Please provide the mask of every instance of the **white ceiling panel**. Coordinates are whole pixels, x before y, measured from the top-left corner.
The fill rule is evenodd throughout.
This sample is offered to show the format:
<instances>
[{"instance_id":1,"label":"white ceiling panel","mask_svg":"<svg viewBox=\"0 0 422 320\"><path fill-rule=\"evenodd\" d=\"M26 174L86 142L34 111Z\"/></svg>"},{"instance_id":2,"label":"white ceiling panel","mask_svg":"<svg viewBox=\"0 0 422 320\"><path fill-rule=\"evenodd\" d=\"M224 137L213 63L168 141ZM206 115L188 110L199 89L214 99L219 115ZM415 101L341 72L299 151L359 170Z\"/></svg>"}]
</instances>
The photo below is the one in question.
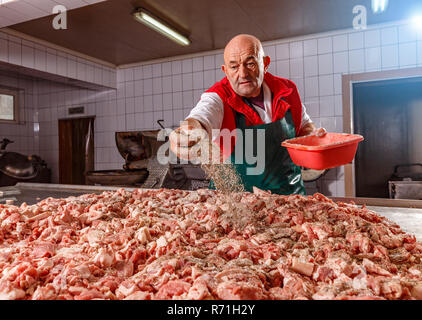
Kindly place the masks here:
<instances>
[{"instance_id":1,"label":"white ceiling panel","mask_svg":"<svg viewBox=\"0 0 422 320\"><path fill-rule=\"evenodd\" d=\"M36 7L35 7L29 3L24 1L13 1L2 6L10 9L27 18L30 18L36 16L40 17L43 16L46 12ZM1 7L0 10L2 10Z\"/></svg>"},{"instance_id":2,"label":"white ceiling panel","mask_svg":"<svg viewBox=\"0 0 422 320\"><path fill-rule=\"evenodd\" d=\"M40 9L45 12L45 13L50 14L52 13L52 9L55 5L59 5L58 4L56 1L50 0L18 0L21 2L25 2L32 5L33 6Z\"/></svg>"},{"instance_id":3,"label":"white ceiling panel","mask_svg":"<svg viewBox=\"0 0 422 320\"><path fill-rule=\"evenodd\" d=\"M46 16L51 15L55 6L59 5L63 5L69 10L75 9L96 3L106 1L104 0L0 0L0 28L6 27Z\"/></svg>"}]
</instances>

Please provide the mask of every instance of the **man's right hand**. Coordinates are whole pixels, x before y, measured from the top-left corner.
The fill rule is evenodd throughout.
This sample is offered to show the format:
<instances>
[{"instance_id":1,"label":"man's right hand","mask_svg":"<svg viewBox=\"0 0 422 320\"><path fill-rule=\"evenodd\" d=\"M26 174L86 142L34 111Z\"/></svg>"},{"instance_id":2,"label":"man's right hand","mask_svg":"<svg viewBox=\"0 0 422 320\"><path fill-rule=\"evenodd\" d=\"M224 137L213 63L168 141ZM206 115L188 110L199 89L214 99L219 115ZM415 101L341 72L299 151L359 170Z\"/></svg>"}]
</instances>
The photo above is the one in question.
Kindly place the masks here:
<instances>
[{"instance_id":1,"label":"man's right hand","mask_svg":"<svg viewBox=\"0 0 422 320\"><path fill-rule=\"evenodd\" d=\"M208 134L207 132L200 122L194 119L188 119L182 123L182 125L171 133L169 137L170 144L170 148L172 151L178 158L191 161L196 160L201 156L200 151L199 145L200 141L208 138Z\"/></svg>"}]
</instances>

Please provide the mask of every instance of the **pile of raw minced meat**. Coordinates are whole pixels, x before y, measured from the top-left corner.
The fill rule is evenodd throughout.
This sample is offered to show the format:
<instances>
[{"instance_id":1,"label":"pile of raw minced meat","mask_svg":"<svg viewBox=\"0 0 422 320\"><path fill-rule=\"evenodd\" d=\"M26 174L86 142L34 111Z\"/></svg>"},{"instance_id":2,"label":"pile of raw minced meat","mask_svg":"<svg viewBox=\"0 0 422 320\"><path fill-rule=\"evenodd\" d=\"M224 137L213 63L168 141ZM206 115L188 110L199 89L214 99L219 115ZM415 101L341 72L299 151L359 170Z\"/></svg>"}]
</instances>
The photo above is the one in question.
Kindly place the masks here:
<instances>
[{"instance_id":1,"label":"pile of raw minced meat","mask_svg":"<svg viewBox=\"0 0 422 320\"><path fill-rule=\"evenodd\" d=\"M230 201L217 191L203 190L192 192L177 190L137 190L131 193L122 189L115 192L105 192L100 195L90 194L62 199L48 198L35 205L0 205L0 299L422 299L422 244L390 221L365 208L350 204L334 202L320 194L306 197L272 195L256 189L254 193L238 193L230 195Z\"/></svg>"}]
</instances>

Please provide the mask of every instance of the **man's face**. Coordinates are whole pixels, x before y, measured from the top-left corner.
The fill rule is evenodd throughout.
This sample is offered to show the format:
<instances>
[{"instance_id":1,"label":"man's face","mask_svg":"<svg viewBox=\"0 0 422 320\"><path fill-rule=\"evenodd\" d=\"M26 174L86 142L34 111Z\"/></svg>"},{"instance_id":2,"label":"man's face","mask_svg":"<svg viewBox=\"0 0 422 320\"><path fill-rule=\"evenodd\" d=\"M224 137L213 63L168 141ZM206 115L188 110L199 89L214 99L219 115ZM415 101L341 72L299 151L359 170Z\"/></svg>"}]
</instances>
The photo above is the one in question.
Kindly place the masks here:
<instances>
[{"instance_id":1,"label":"man's face","mask_svg":"<svg viewBox=\"0 0 422 320\"><path fill-rule=\"evenodd\" d=\"M240 43L234 44L228 48L225 53L225 63L222 67L222 69L225 73L234 91L239 95L248 98L259 95L265 72L269 64L264 65L264 61L269 57L260 57L259 51L253 43L247 42L245 43Z\"/></svg>"}]
</instances>

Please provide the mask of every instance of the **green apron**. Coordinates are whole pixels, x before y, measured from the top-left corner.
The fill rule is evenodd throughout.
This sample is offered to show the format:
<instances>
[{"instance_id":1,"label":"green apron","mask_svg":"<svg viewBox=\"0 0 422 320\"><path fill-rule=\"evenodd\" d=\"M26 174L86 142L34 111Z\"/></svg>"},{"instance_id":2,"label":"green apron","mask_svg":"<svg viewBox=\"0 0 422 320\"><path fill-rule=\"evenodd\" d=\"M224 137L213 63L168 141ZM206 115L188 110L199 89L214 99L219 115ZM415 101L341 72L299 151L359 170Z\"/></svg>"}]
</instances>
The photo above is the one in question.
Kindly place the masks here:
<instances>
[{"instance_id":1,"label":"green apron","mask_svg":"<svg viewBox=\"0 0 422 320\"><path fill-rule=\"evenodd\" d=\"M281 143L285 140L295 137L295 128L291 114L290 109L285 114L284 118L268 124L246 126L245 116L241 113L235 112L236 127L242 131L242 139L237 138L235 146L230 157L230 162L233 164L243 183L246 191L252 192L254 186L260 189L270 191L274 194L280 194L284 195L295 194L305 195L305 190L301 174L301 169L293 163L286 148L282 147ZM247 175L247 168L255 168L257 164L248 164L244 160L242 164L236 164L235 159L236 149L239 148L239 144L242 143L243 159L245 159L245 149L246 144L253 143L253 153L255 157L257 153L257 129L265 129L265 167L263 173L259 175ZM245 129L253 130L253 141L246 141ZM253 106L247 101L245 102L256 112ZM212 181L209 188L214 188Z\"/></svg>"}]
</instances>

